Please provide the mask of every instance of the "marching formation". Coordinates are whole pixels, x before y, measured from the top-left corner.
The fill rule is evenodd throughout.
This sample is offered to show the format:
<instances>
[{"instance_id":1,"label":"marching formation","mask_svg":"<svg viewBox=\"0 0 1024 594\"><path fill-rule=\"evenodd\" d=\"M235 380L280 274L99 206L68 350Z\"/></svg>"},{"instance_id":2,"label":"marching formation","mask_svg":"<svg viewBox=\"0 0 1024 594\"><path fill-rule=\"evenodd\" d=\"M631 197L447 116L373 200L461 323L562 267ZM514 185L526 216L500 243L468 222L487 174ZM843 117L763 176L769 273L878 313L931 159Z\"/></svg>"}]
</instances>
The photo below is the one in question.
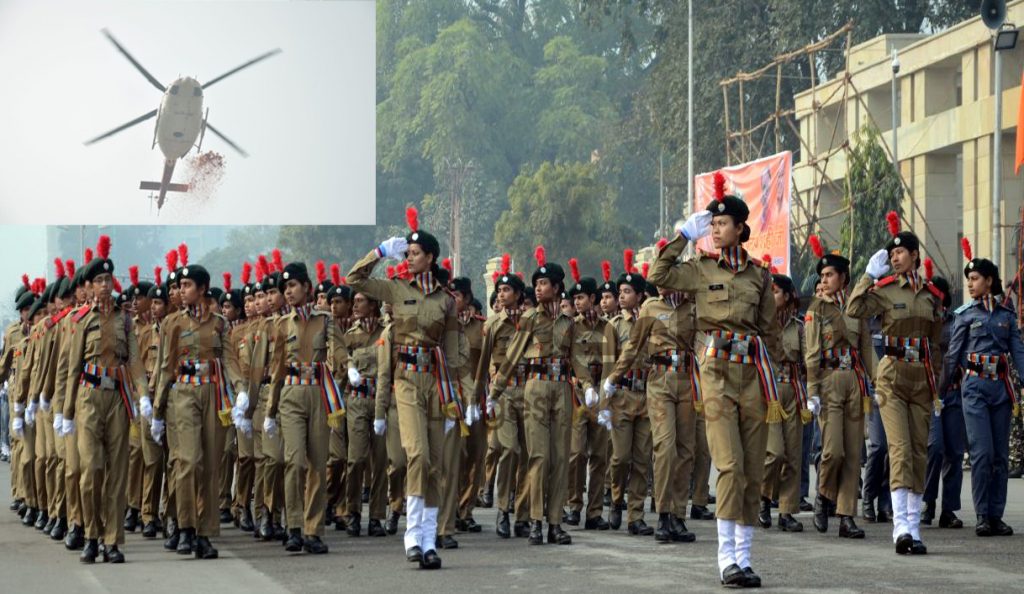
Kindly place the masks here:
<instances>
[{"instance_id":1,"label":"marching formation","mask_svg":"<svg viewBox=\"0 0 1024 594\"><path fill-rule=\"evenodd\" d=\"M427 570L442 567L439 550L458 548L457 533L481 531L475 508L497 507L496 536L566 546L574 541L566 526L619 531L665 543L694 542L686 520L717 523L719 580L729 587L760 587L752 546L757 526L802 533L798 513L813 511L813 527L824 534L836 516L840 538L865 539L855 520L860 497L865 522L892 522L895 553L925 555L920 527L935 517L939 479L943 481L939 526L958 529L963 451L969 452L977 536L1007 536L1014 531L1002 521L1006 500L1011 419L1019 410L1013 370L1024 370L1024 350L1015 313L1003 299L998 268L965 249L968 302L951 312L949 282L934 276L917 238L889 214L890 242L870 258L864 277L853 279L850 260L809 239L817 260L818 290L804 309L794 281L747 251L749 210L716 173L716 199L679 225L674 239L658 241L653 262L638 269L629 249L618 277L604 261L600 280L583 275L575 258L563 269L538 246L530 276L514 272L507 253L492 278L488 310L477 299L471 279L454 276L435 236L420 228L415 208L407 211L409 234L387 239L357 262L344 278L338 265L284 263L279 250L242 266L239 287L227 272L217 287L207 268L189 261L187 245L170 251L150 283L132 265L127 288L117 280L108 236L84 254L84 263L56 259L54 282L24 277L14 305L21 317L4 330L0 375L10 396L13 511L88 562L124 563L125 532L163 539L167 551L215 560L221 525L229 524L293 553L326 554L325 526L378 538L397 534L403 515L405 559ZM865 430L888 464L860 480ZM812 505L808 500L807 465L818 465ZM686 248L708 235L716 252ZM711 463L717 470L715 498L708 488Z\"/></svg>"}]
</instances>

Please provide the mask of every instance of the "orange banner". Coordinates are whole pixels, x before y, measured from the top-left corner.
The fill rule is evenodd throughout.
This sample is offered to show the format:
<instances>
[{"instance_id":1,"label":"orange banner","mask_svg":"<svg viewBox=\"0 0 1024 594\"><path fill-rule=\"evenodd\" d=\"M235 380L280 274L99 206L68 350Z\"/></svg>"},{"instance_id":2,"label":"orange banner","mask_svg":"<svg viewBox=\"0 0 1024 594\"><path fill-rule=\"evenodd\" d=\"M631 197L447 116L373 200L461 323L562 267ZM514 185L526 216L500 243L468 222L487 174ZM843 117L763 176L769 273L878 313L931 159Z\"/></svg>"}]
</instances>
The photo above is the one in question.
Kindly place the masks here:
<instances>
[{"instance_id":1,"label":"orange banner","mask_svg":"<svg viewBox=\"0 0 1024 594\"><path fill-rule=\"evenodd\" d=\"M726 180L726 193L741 196L751 211L747 222L751 230L750 239L743 245L750 255L759 259L766 254L771 254L773 265L783 274L790 275L790 216L792 153L787 151L748 163L720 169ZM696 175L694 181L694 211L705 208L714 198L713 172ZM709 236L698 241L698 248L707 251L715 251Z\"/></svg>"}]
</instances>

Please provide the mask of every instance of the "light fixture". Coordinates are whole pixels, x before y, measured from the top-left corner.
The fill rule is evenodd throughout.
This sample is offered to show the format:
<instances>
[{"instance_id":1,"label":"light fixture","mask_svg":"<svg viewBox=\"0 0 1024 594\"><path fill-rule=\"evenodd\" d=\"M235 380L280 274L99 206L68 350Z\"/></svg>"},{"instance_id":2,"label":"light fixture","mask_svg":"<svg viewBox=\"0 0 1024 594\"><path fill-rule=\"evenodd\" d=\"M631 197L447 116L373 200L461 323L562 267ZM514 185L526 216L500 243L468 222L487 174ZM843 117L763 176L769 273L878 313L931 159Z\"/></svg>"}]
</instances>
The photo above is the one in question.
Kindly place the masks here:
<instances>
[{"instance_id":1,"label":"light fixture","mask_svg":"<svg viewBox=\"0 0 1024 594\"><path fill-rule=\"evenodd\" d=\"M994 49L997 51L1011 50L1015 48L1017 43L1019 30L1015 28L1008 28L1004 27L996 33L994 44Z\"/></svg>"}]
</instances>

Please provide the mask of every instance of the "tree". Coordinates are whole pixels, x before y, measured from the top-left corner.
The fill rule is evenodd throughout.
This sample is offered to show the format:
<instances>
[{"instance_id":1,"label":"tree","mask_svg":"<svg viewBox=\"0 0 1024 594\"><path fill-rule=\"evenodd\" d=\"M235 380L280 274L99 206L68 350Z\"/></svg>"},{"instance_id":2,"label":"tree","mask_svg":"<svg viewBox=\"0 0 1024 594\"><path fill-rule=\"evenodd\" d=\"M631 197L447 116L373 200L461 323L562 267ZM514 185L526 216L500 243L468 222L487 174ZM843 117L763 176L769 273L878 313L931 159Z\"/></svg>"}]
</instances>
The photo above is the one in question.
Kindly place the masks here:
<instances>
[{"instance_id":1,"label":"tree","mask_svg":"<svg viewBox=\"0 0 1024 594\"><path fill-rule=\"evenodd\" d=\"M269 255L271 250L278 245L279 227L275 226L251 226L247 227L231 229L227 234L227 245L211 250L195 261L202 263L211 275L211 282L215 285L219 285L222 281L221 272L231 272L234 286L241 286L241 269L244 261L255 262L260 253ZM304 227L309 230L317 227Z\"/></svg>"}]
</instances>

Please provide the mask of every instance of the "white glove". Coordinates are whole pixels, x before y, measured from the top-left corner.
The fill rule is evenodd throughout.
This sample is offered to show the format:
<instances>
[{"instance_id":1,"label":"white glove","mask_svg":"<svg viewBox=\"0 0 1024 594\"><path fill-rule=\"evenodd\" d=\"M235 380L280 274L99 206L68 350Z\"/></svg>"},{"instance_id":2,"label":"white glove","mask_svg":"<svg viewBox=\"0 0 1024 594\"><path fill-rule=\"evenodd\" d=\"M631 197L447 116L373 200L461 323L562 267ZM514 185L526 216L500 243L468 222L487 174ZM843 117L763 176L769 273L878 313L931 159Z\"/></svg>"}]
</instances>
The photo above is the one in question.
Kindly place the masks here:
<instances>
[{"instance_id":1,"label":"white glove","mask_svg":"<svg viewBox=\"0 0 1024 594\"><path fill-rule=\"evenodd\" d=\"M240 431L247 437L251 437L253 433L253 429L252 420L241 417L236 423L236 429Z\"/></svg>"},{"instance_id":2,"label":"white glove","mask_svg":"<svg viewBox=\"0 0 1024 594\"><path fill-rule=\"evenodd\" d=\"M148 420L152 419L153 413L153 407L151 398L147 395L143 395L140 399L139 409L139 413L143 418Z\"/></svg>"},{"instance_id":3,"label":"white glove","mask_svg":"<svg viewBox=\"0 0 1024 594\"><path fill-rule=\"evenodd\" d=\"M599 398L596 390L592 387L586 389L585 396L585 404L588 408L592 408L599 402Z\"/></svg>"},{"instance_id":4,"label":"white glove","mask_svg":"<svg viewBox=\"0 0 1024 594\"><path fill-rule=\"evenodd\" d=\"M611 414L610 410L605 409L599 412L597 416L597 423L605 428L610 431L612 430Z\"/></svg>"},{"instance_id":5,"label":"white glove","mask_svg":"<svg viewBox=\"0 0 1024 594\"><path fill-rule=\"evenodd\" d=\"M941 412L942 408L940 407L938 408L933 408L933 413L935 417L941 417Z\"/></svg>"},{"instance_id":6,"label":"white glove","mask_svg":"<svg viewBox=\"0 0 1024 594\"><path fill-rule=\"evenodd\" d=\"M35 425L35 419L36 413L38 409L38 403L33 401L28 404L25 410L24 419L26 425L31 426Z\"/></svg>"},{"instance_id":7,"label":"white glove","mask_svg":"<svg viewBox=\"0 0 1024 594\"><path fill-rule=\"evenodd\" d=\"M15 417L12 419L11 428L13 434L20 438L24 438L24 432L25 420L21 417Z\"/></svg>"},{"instance_id":8,"label":"white glove","mask_svg":"<svg viewBox=\"0 0 1024 594\"><path fill-rule=\"evenodd\" d=\"M66 437L75 433L75 421L72 419L62 419L61 434Z\"/></svg>"},{"instance_id":9,"label":"white glove","mask_svg":"<svg viewBox=\"0 0 1024 594\"><path fill-rule=\"evenodd\" d=\"M609 380L611 379L606 379L603 384L603 391L606 397L610 398L615 394L617 387Z\"/></svg>"},{"instance_id":10,"label":"white glove","mask_svg":"<svg viewBox=\"0 0 1024 594\"><path fill-rule=\"evenodd\" d=\"M40 407L42 411L49 412L51 409L51 404L45 393L40 392L39 397Z\"/></svg>"},{"instance_id":11,"label":"white glove","mask_svg":"<svg viewBox=\"0 0 1024 594\"><path fill-rule=\"evenodd\" d=\"M820 396L813 396L808 399L807 405L811 413L815 416L819 415L821 409Z\"/></svg>"},{"instance_id":12,"label":"white glove","mask_svg":"<svg viewBox=\"0 0 1024 594\"><path fill-rule=\"evenodd\" d=\"M677 224L676 231L684 236L689 241L694 241L707 236L710 232L711 222L714 215L709 211L705 209L691 214L689 218L681 224Z\"/></svg>"},{"instance_id":13,"label":"white glove","mask_svg":"<svg viewBox=\"0 0 1024 594\"><path fill-rule=\"evenodd\" d=\"M62 435L61 430L63 423L63 417L62 413L54 413L54 416L52 425L54 430L58 436Z\"/></svg>"},{"instance_id":14,"label":"white glove","mask_svg":"<svg viewBox=\"0 0 1024 594\"><path fill-rule=\"evenodd\" d=\"M277 424L275 418L269 417L265 417L263 425L263 431L267 437L272 439L276 436L277 430Z\"/></svg>"},{"instance_id":15,"label":"white glove","mask_svg":"<svg viewBox=\"0 0 1024 594\"><path fill-rule=\"evenodd\" d=\"M360 373L357 369L353 367L349 367L347 373L349 382L351 386L356 387L360 386L362 383L362 377Z\"/></svg>"},{"instance_id":16,"label":"white glove","mask_svg":"<svg viewBox=\"0 0 1024 594\"><path fill-rule=\"evenodd\" d=\"M395 258L407 252L408 248L408 241L404 237L398 236L387 239L377 247L383 258Z\"/></svg>"},{"instance_id":17,"label":"white glove","mask_svg":"<svg viewBox=\"0 0 1024 594\"><path fill-rule=\"evenodd\" d=\"M446 435L455 427L456 423L455 421L450 419L446 419L444 423L444 434Z\"/></svg>"},{"instance_id":18,"label":"white glove","mask_svg":"<svg viewBox=\"0 0 1024 594\"><path fill-rule=\"evenodd\" d=\"M249 398L247 392L242 391L238 393L236 398L234 408L238 410L241 415L244 416L244 413L248 410L249 404Z\"/></svg>"},{"instance_id":19,"label":"white glove","mask_svg":"<svg viewBox=\"0 0 1024 594\"><path fill-rule=\"evenodd\" d=\"M165 428L165 421L159 419L153 418L150 423L150 431L153 441L159 443L163 435Z\"/></svg>"},{"instance_id":20,"label":"white glove","mask_svg":"<svg viewBox=\"0 0 1024 594\"><path fill-rule=\"evenodd\" d=\"M488 417L492 417L495 415L497 408L497 402L493 399L488 397L486 400L486 413Z\"/></svg>"},{"instance_id":21,"label":"white glove","mask_svg":"<svg viewBox=\"0 0 1024 594\"><path fill-rule=\"evenodd\" d=\"M480 408L478 404L474 403L467 408L467 416L470 420L467 421L467 425L471 425L481 419L481 415Z\"/></svg>"},{"instance_id":22,"label":"white glove","mask_svg":"<svg viewBox=\"0 0 1024 594\"><path fill-rule=\"evenodd\" d=\"M866 267L866 273L872 278L877 280L883 276L889 269L889 255L887 249L880 249L871 257Z\"/></svg>"},{"instance_id":23,"label":"white glove","mask_svg":"<svg viewBox=\"0 0 1024 594\"><path fill-rule=\"evenodd\" d=\"M387 424L386 419L375 419L373 423L373 429L374 433L378 436L383 436L385 433Z\"/></svg>"}]
</instances>

